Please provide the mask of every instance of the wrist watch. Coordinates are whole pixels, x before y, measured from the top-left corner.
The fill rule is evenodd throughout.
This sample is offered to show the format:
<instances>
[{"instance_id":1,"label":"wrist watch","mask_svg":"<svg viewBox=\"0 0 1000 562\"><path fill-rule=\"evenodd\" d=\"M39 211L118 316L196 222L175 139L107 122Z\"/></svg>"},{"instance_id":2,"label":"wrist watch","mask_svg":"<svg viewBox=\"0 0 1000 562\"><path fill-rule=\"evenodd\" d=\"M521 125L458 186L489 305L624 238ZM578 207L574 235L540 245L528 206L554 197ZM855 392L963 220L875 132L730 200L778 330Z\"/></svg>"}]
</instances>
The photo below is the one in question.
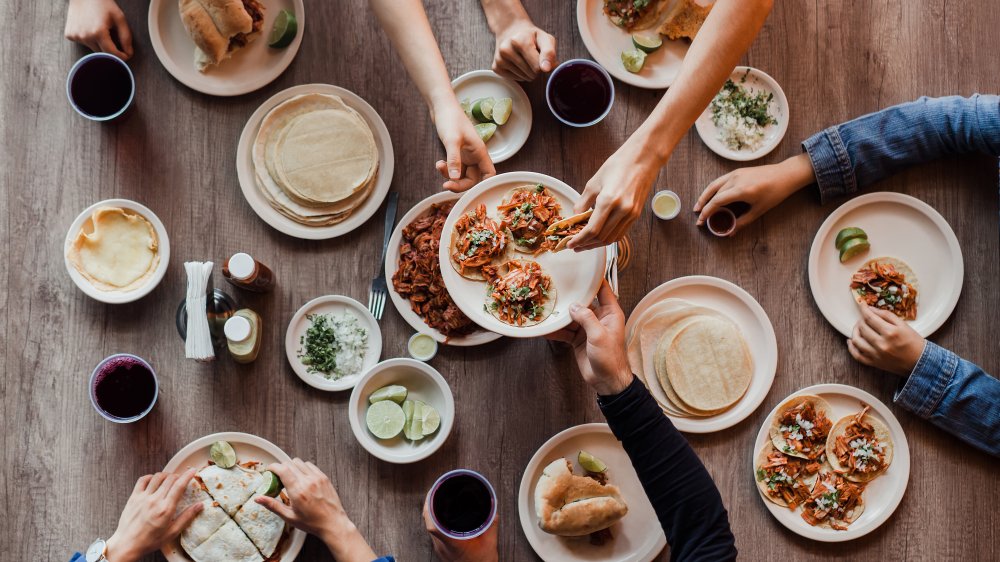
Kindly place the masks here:
<instances>
[{"instance_id":1,"label":"wrist watch","mask_svg":"<svg viewBox=\"0 0 1000 562\"><path fill-rule=\"evenodd\" d=\"M106 556L107 552L107 542L103 539L97 539L87 550L85 558L86 558L86 562L107 562L108 560Z\"/></svg>"}]
</instances>

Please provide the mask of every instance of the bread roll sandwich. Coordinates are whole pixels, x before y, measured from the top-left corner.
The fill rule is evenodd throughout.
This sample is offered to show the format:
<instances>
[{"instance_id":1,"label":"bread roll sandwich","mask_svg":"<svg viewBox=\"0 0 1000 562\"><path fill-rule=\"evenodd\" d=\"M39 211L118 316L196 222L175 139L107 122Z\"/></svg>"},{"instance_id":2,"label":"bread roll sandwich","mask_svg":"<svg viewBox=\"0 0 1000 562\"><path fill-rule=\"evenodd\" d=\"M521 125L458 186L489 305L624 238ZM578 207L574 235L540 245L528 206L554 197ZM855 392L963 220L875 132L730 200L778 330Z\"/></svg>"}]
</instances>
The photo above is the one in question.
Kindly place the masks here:
<instances>
[{"instance_id":1,"label":"bread roll sandwich","mask_svg":"<svg viewBox=\"0 0 1000 562\"><path fill-rule=\"evenodd\" d=\"M199 71L205 72L208 67L217 65L248 44L262 29L265 7L256 0L178 0L181 19L189 35L195 44L195 64Z\"/></svg>"}]
</instances>

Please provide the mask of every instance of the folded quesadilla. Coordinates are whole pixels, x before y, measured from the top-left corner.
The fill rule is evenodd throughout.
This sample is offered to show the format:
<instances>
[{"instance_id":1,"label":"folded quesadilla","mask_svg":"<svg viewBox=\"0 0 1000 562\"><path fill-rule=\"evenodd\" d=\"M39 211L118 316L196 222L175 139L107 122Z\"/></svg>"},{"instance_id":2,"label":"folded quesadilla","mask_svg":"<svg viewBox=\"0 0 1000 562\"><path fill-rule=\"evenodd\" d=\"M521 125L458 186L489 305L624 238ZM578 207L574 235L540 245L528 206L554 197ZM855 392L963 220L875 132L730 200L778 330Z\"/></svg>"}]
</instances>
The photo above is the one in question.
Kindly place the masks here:
<instances>
[{"instance_id":1,"label":"folded quesadilla","mask_svg":"<svg viewBox=\"0 0 1000 562\"><path fill-rule=\"evenodd\" d=\"M233 517L235 521L266 558L272 557L285 531L285 525L283 519L255 501L259 494L254 494Z\"/></svg>"},{"instance_id":2,"label":"folded quesadilla","mask_svg":"<svg viewBox=\"0 0 1000 562\"><path fill-rule=\"evenodd\" d=\"M204 508L181 534L179 538L180 545L186 552L191 553L204 543L225 524L231 520L219 504L211 500L203 500Z\"/></svg>"},{"instance_id":3,"label":"folded quesadilla","mask_svg":"<svg viewBox=\"0 0 1000 562\"><path fill-rule=\"evenodd\" d=\"M260 554L255 546L234 521L230 519L219 528L213 535L199 546L187 552L195 562L217 562L221 561L234 562L263 562L264 558Z\"/></svg>"},{"instance_id":4,"label":"folded quesadilla","mask_svg":"<svg viewBox=\"0 0 1000 562\"><path fill-rule=\"evenodd\" d=\"M214 465L210 465L198 473L198 477L204 482L208 493L230 515L234 515L254 493L263 481L263 477L259 472L237 465L229 469L224 469Z\"/></svg>"},{"instance_id":5,"label":"folded quesadilla","mask_svg":"<svg viewBox=\"0 0 1000 562\"><path fill-rule=\"evenodd\" d=\"M260 31L263 24L265 7L256 0L178 0L181 19L189 35L195 44L195 64L199 71L204 72L209 66L217 65L238 50L246 46Z\"/></svg>"},{"instance_id":6,"label":"folded quesadilla","mask_svg":"<svg viewBox=\"0 0 1000 562\"><path fill-rule=\"evenodd\" d=\"M192 478L187 484L184 493L179 502L175 513L175 517L192 504L207 501L213 500L207 493L202 482L196 478Z\"/></svg>"}]
</instances>

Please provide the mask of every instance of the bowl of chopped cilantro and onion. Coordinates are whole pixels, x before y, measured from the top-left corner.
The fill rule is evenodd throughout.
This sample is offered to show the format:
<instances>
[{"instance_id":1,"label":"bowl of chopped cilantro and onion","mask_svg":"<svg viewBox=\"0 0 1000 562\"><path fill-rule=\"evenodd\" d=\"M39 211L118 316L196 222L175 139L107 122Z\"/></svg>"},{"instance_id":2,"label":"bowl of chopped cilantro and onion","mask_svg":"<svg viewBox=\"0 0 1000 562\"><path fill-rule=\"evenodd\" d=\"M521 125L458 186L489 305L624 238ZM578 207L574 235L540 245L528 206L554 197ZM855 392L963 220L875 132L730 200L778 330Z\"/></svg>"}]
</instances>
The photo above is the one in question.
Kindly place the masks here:
<instances>
[{"instance_id":1,"label":"bowl of chopped cilantro and onion","mask_svg":"<svg viewBox=\"0 0 1000 562\"><path fill-rule=\"evenodd\" d=\"M783 91L774 79L762 71L748 67L737 67L696 122L696 128L704 143L714 152L730 160L745 161L757 159L771 152L781 141L787 130L789 116L788 103Z\"/></svg>"}]
</instances>

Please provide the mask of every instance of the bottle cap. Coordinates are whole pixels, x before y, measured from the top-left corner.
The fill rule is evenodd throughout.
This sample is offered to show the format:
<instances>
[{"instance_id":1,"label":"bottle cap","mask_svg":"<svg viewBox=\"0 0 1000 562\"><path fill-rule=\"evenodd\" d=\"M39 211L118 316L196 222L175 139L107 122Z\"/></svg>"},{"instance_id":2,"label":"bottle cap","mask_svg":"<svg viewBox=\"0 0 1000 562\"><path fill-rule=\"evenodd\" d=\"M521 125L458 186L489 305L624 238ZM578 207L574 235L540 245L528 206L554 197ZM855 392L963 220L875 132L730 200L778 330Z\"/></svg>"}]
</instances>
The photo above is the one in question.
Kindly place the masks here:
<instances>
[{"instance_id":1,"label":"bottle cap","mask_svg":"<svg viewBox=\"0 0 1000 562\"><path fill-rule=\"evenodd\" d=\"M252 328L249 320L242 316L233 316L227 320L224 326L224 332L227 339L234 342L241 342L250 337Z\"/></svg>"},{"instance_id":2,"label":"bottle cap","mask_svg":"<svg viewBox=\"0 0 1000 562\"><path fill-rule=\"evenodd\" d=\"M254 259L247 253L240 252L233 255L228 262L228 270L233 278L241 280L247 279L252 276L256 266Z\"/></svg>"}]
</instances>

